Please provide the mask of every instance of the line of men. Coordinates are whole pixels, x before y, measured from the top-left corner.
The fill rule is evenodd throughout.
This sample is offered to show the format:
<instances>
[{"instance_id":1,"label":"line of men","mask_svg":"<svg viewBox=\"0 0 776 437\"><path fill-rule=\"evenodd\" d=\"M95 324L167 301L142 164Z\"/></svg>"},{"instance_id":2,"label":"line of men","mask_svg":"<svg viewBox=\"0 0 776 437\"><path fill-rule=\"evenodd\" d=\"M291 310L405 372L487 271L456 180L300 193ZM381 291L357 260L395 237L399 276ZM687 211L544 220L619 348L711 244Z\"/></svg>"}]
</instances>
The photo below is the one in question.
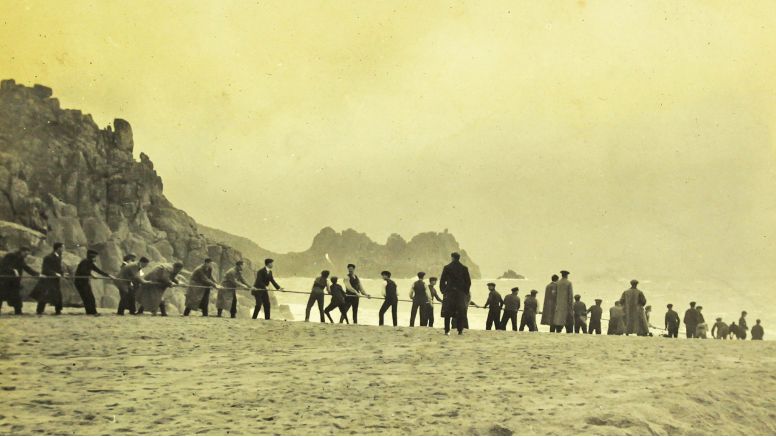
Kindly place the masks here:
<instances>
[{"instance_id":1,"label":"line of men","mask_svg":"<svg viewBox=\"0 0 776 437\"><path fill-rule=\"evenodd\" d=\"M158 309L162 316L166 316L165 291L173 285L184 285L177 278L184 265L178 261L170 266L160 264L145 275L142 271L149 263L149 259L131 254L125 256L117 277L102 271L95 262L99 252L90 249L75 270L74 284L83 302L86 314L98 315L90 280L92 272L113 280L120 293L117 315L142 314L146 308L155 315ZM268 258L257 272L253 287L249 286L243 275L244 262L239 261L225 273L220 285L213 278L213 259L207 258L191 274L186 295L184 317L197 310L207 317L211 287L218 290L216 305L219 318L225 310L235 319L237 311L237 288L249 289L256 300L252 318L256 320L263 307L265 319L270 319L271 309L268 286L283 290L272 275L274 260ZM450 263L443 268L440 283L441 298L436 289L437 277L430 277L428 287L424 280L426 273L420 271L408 294L412 302L410 326L414 326L418 312L421 326L434 327L433 301L440 301L446 336L453 327L461 334L468 328L468 306L477 306L471 299L471 279L467 267L460 262L460 254L452 253ZM63 243L54 243L52 253L43 257L41 275L25 263L31 249L24 247L5 255L0 262L0 310L5 300L14 308L15 314L22 314L22 302L20 296L22 271L34 276L42 275L31 294L38 302L36 313L43 314L48 303L54 306L56 316L62 313L60 278L65 277L62 261ZM563 270L560 278L554 274L546 287L541 324L549 326L552 332L601 334L602 299L595 299L596 304L588 308L578 295L574 295L569 271ZM334 322L330 314L337 307L340 311L340 322L349 323L348 311L352 311L353 322L358 324L358 307L361 296L371 298L362 285L354 264L347 264L348 272L344 290L336 276L330 278L330 272L326 269L314 281L305 312L305 321L309 321L312 307L317 304L321 322ZM637 288L639 282L635 278L610 310L608 335L649 335L649 307L643 292ZM512 331L517 331L517 314L520 309L519 287L512 288L510 294L503 299L496 289L496 283L487 283L489 293L484 308L488 308L485 330L505 330L511 320ZM379 311L379 325L384 325L385 314L390 308L393 326L398 326L398 300L397 286L388 270L380 273L385 283L383 294L384 301ZM688 338L706 338L707 327L702 312L702 307L691 301L683 320ZM719 317L712 328L712 336L719 339L730 338L746 339L748 328L746 321L747 312L743 311L738 324L727 325ZM536 316L538 312L537 290L532 290L526 298L519 330L537 331ZM665 318L666 337L678 338L679 316L668 303ZM761 340L765 334L759 318L751 330L753 340ZM324 296L331 295L331 302L324 309Z\"/></svg>"}]
</instances>

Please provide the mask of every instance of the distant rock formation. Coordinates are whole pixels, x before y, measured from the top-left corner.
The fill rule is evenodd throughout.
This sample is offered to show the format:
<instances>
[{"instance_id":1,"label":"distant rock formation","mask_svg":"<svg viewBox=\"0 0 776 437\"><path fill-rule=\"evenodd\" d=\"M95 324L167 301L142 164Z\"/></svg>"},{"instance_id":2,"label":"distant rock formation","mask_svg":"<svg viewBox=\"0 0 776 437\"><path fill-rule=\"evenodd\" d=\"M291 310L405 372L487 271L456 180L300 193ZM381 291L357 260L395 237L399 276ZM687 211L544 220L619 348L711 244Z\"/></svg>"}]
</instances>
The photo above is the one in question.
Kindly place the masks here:
<instances>
[{"instance_id":1,"label":"distant rock formation","mask_svg":"<svg viewBox=\"0 0 776 437\"><path fill-rule=\"evenodd\" d=\"M431 275L439 275L443 266L449 262L451 253L458 250L462 255L461 261L467 265L473 278L480 278L481 274L478 266L459 245L454 236L446 231L442 233L429 232L416 235L408 242L397 234L392 234L384 245L376 243L365 234L349 229L339 233L329 227L324 228L315 236L311 247L307 251L282 254L274 253L262 248L250 240L199 224L199 231L208 238L235 247L258 266L266 258L274 258L278 275L309 277L315 276L326 269L342 273L349 262L357 265L359 275L365 278L379 278L381 270L390 270L393 276L399 278L414 277L418 271L424 271Z\"/></svg>"},{"instance_id":2,"label":"distant rock formation","mask_svg":"<svg viewBox=\"0 0 776 437\"><path fill-rule=\"evenodd\" d=\"M496 279L525 279L525 277L524 276L519 274L513 270L509 269Z\"/></svg>"},{"instance_id":3,"label":"distant rock formation","mask_svg":"<svg viewBox=\"0 0 776 437\"><path fill-rule=\"evenodd\" d=\"M461 253L461 261L468 266L473 278L481 278L480 269L461 248L453 235L446 232L441 233L429 232L418 234L408 241L397 234L390 235L385 244L379 244L370 239L366 234L350 229L338 232L327 226L315 236L311 247L303 252L285 254L279 257L278 269L289 270L298 276L310 276L318 274L321 270L328 269L342 271L348 263L356 263L360 276L378 278L382 270L390 270L395 278L407 278L415 276L418 271L425 271L430 276L440 274L443 266L450 262L450 253L457 251Z\"/></svg>"},{"instance_id":4,"label":"distant rock formation","mask_svg":"<svg viewBox=\"0 0 776 437\"><path fill-rule=\"evenodd\" d=\"M213 258L218 265L217 278L244 255L230 246L212 241L200 234L195 221L184 212L174 207L163 194L162 180L157 174L149 157L141 152L139 162L133 158L134 141L130 123L116 118L111 126L101 130L89 115L77 110L63 110L49 88L37 84L32 88L16 84L13 80L3 80L0 84L0 220L16 224L43 237L35 247L35 256L43 256L55 241L62 241L74 261L84 256L88 246L100 251L100 264L107 272L116 272L125 253L134 253L157 262L182 261L187 269L192 269L206 257ZM93 281L98 304L113 306L118 296L117 288L105 281ZM6 223L0 230L0 242L21 231ZM254 275L251 263L247 258L247 276ZM14 245L5 243L0 250L16 249Z\"/></svg>"}]
</instances>

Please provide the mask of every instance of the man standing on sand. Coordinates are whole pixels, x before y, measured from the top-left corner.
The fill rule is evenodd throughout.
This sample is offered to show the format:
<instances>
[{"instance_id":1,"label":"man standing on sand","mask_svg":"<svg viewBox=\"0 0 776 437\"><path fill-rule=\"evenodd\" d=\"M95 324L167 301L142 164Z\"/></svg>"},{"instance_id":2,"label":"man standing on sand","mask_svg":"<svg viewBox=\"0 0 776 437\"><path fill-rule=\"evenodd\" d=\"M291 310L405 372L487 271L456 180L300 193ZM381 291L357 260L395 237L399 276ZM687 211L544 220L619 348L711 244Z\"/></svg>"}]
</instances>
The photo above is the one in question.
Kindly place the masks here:
<instances>
[{"instance_id":1,"label":"man standing on sand","mask_svg":"<svg viewBox=\"0 0 776 437\"><path fill-rule=\"evenodd\" d=\"M564 326L568 326L568 321L571 320L573 325L573 286L571 282L568 278L570 272L564 270L560 272L562 277L556 284L556 293L555 308L553 320L553 327L551 332L561 333Z\"/></svg>"},{"instance_id":2,"label":"man standing on sand","mask_svg":"<svg viewBox=\"0 0 776 437\"><path fill-rule=\"evenodd\" d=\"M117 280L114 282L120 293L120 300L116 315L124 316L126 310L132 315L136 314L136 291L145 281L142 276L142 269L146 267L150 261L145 257L141 257L139 261L125 262L120 269Z\"/></svg>"},{"instance_id":3,"label":"man standing on sand","mask_svg":"<svg viewBox=\"0 0 776 437\"><path fill-rule=\"evenodd\" d=\"M428 287L430 294L430 299L427 305L428 317L428 326L433 328L434 322L434 314L433 303L435 299L439 302L443 302L443 299L439 295L436 290L436 286L438 278L434 277L430 277Z\"/></svg>"},{"instance_id":4,"label":"man standing on sand","mask_svg":"<svg viewBox=\"0 0 776 437\"><path fill-rule=\"evenodd\" d=\"M618 299L613 307L609 309L610 315L607 333L607 335L623 335L625 332L624 313L620 302Z\"/></svg>"},{"instance_id":5,"label":"man standing on sand","mask_svg":"<svg viewBox=\"0 0 776 437\"><path fill-rule=\"evenodd\" d=\"M705 324L705 319L702 313L703 306L697 306L698 322L696 327L695 338L706 339L707 337L706 333L708 332L708 327L706 323ZM739 330L740 332L740 327Z\"/></svg>"},{"instance_id":6,"label":"man standing on sand","mask_svg":"<svg viewBox=\"0 0 776 437\"><path fill-rule=\"evenodd\" d=\"M410 291L410 298L412 302L409 327L414 327L415 321L418 311L420 311L420 326L426 326L427 322L426 305L429 301L428 295L426 292L426 285L424 281L425 272L418 272L417 277L418 279L414 282Z\"/></svg>"},{"instance_id":7,"label":"man standing on sand","mask_svg":"<svg viewBox=\"0 0 776 437\"><path fill-rule=\"evenodd\" d=\"M637 288L638 282L636 279L630 281L631 288L624 291L620 300L622 304L626 326L625 335L635 334L642 336L646 336L648 332L648 328L646 325L646 320L644 314L644 307L646 304L646 299L642 291Z\"/></svg>"},{"instance_id":8,"label":"man standing on sand","mask_svg":"<svg viewBox=\"0 0 776 437\"><path fill-rule=\"evenodd\" d=\"M699 314L696 308L696 303L697 302L693 301L689 303L690 307L685 313L683 321L685 325L686 329L686 334L687 338L696 338L696 329L699 322Z\"/></svg>"},{"instance_id":9,"label":"man standing on sand","mask_svg":"<svg viewBox=\"0 0 776 437\"><path fill-rule=\"evenodd\" d=\"M345 293L342 287L338 283L338 277L334 276L330 278L332 284L330 285L331 300L328 306L324 309L324 313L331 323L334 323L329 313L335 308L340 309L340 324L344 321L349 324L347 313Z\"/></svg>"},{"instance_id":10,"label":"man standing on sand","mask_svg":"<svg viewBox=\"0 0 776 437\"><path fill-rule=\"evenodd\" d=\"M231 318L236 318L237 310L236 288L252 289L246 282L242 274L244 263L243 259L235 262L235 266L229 269L224 275L222 283L222 287L218 292L216 305L217 309L217 316L221 317L223 310L229 310Z\"/></svg>"},{"instance_id":11,"label":"man standing on sand","mask_svg":"<svg viewBox=\"0 0 776 437\"><path fill-rule=\"evenodd\" d=\"M499 329L506 330L508 321L511 321L512 328L513 332L518 330L517 319L518 312L521 304L518 296L519 288L514 286L511 290L511 294L505 295L503 302L503 308L504 310Z\"/></svg>"},{"instance_id":12,"label":"man standing on sand","mask_svg":"<svg viewBox=\"0 0 776 437\"><path fill-rule=\"evenodd\" d=\"M440 278L440 289L443 294L443 313L445 320L445 335L449 335L451 318L456 317L456 327L459 335L462 335L464 328L468 326L468 319L467 315L469 302L471 301L470 296L471 278L467 267L460 262L460 254L454 251L451 255L451 262L443 268L443 272Z\"/></svg>"},{"instance_id":13,"label":"man standing on sand","mask_svg":"<svg viewBox=\"0 0 776 437\"><path fill-rule=\"evenodd\" d=\"M747 313L746 311L742 311L741 317L740 317L738 325L739 329L740 337L742 340L746 340L747 335L748 327L746 320Z\"/></svg>"},{"instance_id":14,"label":"man standing on sand","mask_svg":"<svg viewBox=\"0 0 776 437\"><path fill-rule=\"evenodd\" d=\"M602 299L595 299L595 304L586 311L590 314L590 320L588 328L588 334L596 333L597 335L601 335L602 332L601 327L601 321L603 310L601 306Z\"/></svg>"},{"instance_id":15,"label":"man standing on sand","mask_svg":"<svg viewBox=\"0 0 776 437\"><path fill-rule=\"evenodd\" d=\"M764 330L761 324L761 320L757 318L756 323L756 325L752 327L751 332L751 334L752 340L763 340L764 334Z\"/></svg>"},{"instance_id":16,"label":"man standing on sand","mask_svg":"<svg viewBox=\"0 0 776 437\"><path fill-rule=\"evenodd\" d=\"M316 303L320 314L320 322L325 324L324 305L324 296L331 293L328 283L328 278L331 273L327 270L323 270L318 278L315 279L306 305L305 316L305 322L309 322L310 314L312 306Z\"/></svg>"},{"instance_id":17,"label":"man standing on sand","mask_svg":"<svg viewBox=\"0 0 776 437\"><path fill-rule=\"evenodd\" d=\"M711 332L712 338L717 339L727 339L729 335L729 329L727 324L722 321L722 317L716 318L716 323L712 327Z\"/></svg>"},{"instance_id":18,"label":"man standing on sand","mask_svg":"<svg viewBox=\"0 0 776 437\"><path fill-rule=\"evenodd\" d=\"M587 325L586 321L587 315L587 308L584 302L581 301L581 295L578 294L573 297L575 301L573 305L574 319L574 333L580 333L580 330L583 334L587 334Z\"/></svg>"},{"instance_id":19,"label":"man standing on sand","mask_svg":"<svg viewBox=\"0 0 776 437\"><path fill-rule=\"evenodd\" d=\"M87 251L87 257L80 262L76 268L74 284L83 302L85 311L87 315L98 315L96 308L96 301L91 286L90 280L92 271L107 278L114 279L116 278L103 271L96 266L95 261L99 253L91 249Z\"/></svg>"},{"instance_id":20,"label":"man standing on sand","mask_svg":"<svg viewBox=\"0 0 776 437\"><path fill-rule=\"evenodd\" d=\"M551 332L554 332L553 325L554 327L553 318L554 320L555 305L558 276L556 275L552 275L550 283L545 288L544 302L540 324L549 326Z\"/></svg>"},{"instance_id":21,"label":"man standing on sand","mask_svg":"<svg viewBox=\"0 0 776 437\"><path fill-rule=\"evenodd\" d=\"M191 276L186 294L184 316L188 316L192 310L200 310L203 317L208 317L210 290L212 288L220 289L220 287L213 278L213 262L211 258L205 258L203 264L194 269Z\"/></svg>"},{"instance_id":22,"label":"man standing on sand","mask_svg":"<svg viewBox=\"0 0 776 437\"><path fill-rule=\"evenodd\" d=\"M273 259L267 258L264 262L265 266L257 272L257 274L252 293L255 299L255 306L252 318L256 320L263 305L264 311L265 320L270 320L271 308L268 288L271 283L277 291L284 289L278 285L273 276L272 270L274 261Z\"/></svg>"},{"instance_id":23,"label":"man standing on sand","mask_svg":"<svg viewBox=\"0 0 776 437\"><path fill-rule=\"evenodd\" d=\"M500 329L501 311L504 301L499 293L495 289L496 283L488 283L489 294L486 302L483 308L489 308L486 323L486 330L491 330L494 324L497 331Z\"/></svg>"},{"instance_id":24,"label":"man standing on sand","mask_svg":"<svg viewBox=\"0 0 776 437\"><path fill-rule=\"evenodd\" d=\"M665 315L665 328L667 332L667 337L672 338L678 338L678 334L680 322L680 319L678 313L672 309L673 305L669 303L667 306L667 311Z\"/></svg>"},{"instance_id":25,"label":"man standing on sand","mask_svg":"<svg viewBox=\"0 0 776 437\"><path fill-rule=\"evenodd\" d=\"M55 308L55 315L61 315L63 304L60 281L64 274L62 263L62 254L64 250L64 245L60 241L53 244L53 252L43 258L41 272L44 277L39 280L30 296L38 301L36 310L36 314L41 315L44 313L46 305L51 303Z\"/></svg>"},{"instance_id":26,"label":"man standing on sand","mask_svg":"<svg viewBox=\"0 0 776 437\"><path fill-rule=\"evenodd\" d=\"M398 299L396 283L391 278L391 273L388 271L384 271L380 273L385 282L384 301L379 311L379 326L384 326L384 313L390 308L394 327L398 326L398 316L397 311Z\"/></svg>"},{"instance_id":27,"label":"man standing on sand","mask_svg":"<svg viewBox=\"0 0 776 437\"><path fill-rule=\"evenodd\" d=\"M345 281L346 305L346 312L348 308L352 308L353 325L358 323L358 310L360 295L366 296L367 298L371 298L364 290L358 277L355 273L356 266L353 264L347 264L348 273Z\"/></svg>"},{"instance_id":28,"label":"man standing on sand","mask_svg":"<svg viewBox=\"0 0 776 437\"><path fill-rule=\"evenodd\" d=\"M26 260L31 251L29 247L21 247L16 251L5 254L0 262L0 293L0 310L4 301L7 301L10 306L14 308L14 315L22 315L22 300L20 294L22 287L21 282L23 271L33 276L39 276L39 273L27 265Z\"/></svg>"},{"instance_id":29,"label":"man standing on sand","mask_svg":"<svg viewBox=\"0 0 776 437\"><path fill-rule=\"evenodd\" d=\"M183 268L182 262L176 262L171 266L164 264L160 264L153 268L145 277L147 282L141 285L137 293L140 304L137 315L143 314L144 308L149 308L152 314L156 316L157 308L161 312L161 316L166 317L167 315L164 294L168 287L180 284L177 278L177 276Z\"/></svg>"},{"instance_id":30,"label":"man standing on sand","mask_svg":"<svg viewBox=\"0 0 776 437\"><path fill-rule=\"evenodd\" d=\"M539 291L535 290L531 290L530 295L525 300L525 306L521 321L519 330L522 332L527 325L530 332L538 331L538 328L536 324L536 314L538 310L538 300L535 298Z\"/></svg>"}]
</instances>

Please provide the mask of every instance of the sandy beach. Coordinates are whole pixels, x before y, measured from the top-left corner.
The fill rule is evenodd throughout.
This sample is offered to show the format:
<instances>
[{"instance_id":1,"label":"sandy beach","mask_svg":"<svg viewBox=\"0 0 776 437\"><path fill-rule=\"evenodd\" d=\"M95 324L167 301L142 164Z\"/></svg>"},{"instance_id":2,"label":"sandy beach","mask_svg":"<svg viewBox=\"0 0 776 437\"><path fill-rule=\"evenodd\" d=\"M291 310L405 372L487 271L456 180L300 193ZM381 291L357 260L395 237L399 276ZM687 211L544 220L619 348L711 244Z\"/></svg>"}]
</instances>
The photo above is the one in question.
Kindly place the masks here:
<instances>
[{"instance_id":1,"label":"sandy beach","mask_svg":"<svg viewBox=\"0 0 776 437\"><path fill-rule=\"evenodd\" d=\"M80 315L77 308L60 317L0 316L0 390L0 434L458 434L776 434L776 343L569 335L471 331L462 336L445 337L440 329L333 325L313 323L192 317L114 316L107 308L99 318Z\"/></svg>"}]
</instances>

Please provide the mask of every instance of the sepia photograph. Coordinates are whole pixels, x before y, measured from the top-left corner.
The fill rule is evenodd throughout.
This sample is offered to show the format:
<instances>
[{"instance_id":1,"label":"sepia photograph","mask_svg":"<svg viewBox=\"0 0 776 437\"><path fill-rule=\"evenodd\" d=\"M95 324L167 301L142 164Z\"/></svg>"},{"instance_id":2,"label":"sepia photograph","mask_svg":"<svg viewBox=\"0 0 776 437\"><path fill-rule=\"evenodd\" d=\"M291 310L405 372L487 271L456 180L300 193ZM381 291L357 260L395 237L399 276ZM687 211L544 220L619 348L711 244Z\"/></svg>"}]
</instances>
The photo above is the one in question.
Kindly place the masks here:
<instances>
[{"instance_id":1,"label":"sepia photograph","mask_svg":"<svg viewBox=\"0 0 776 437\"><path fill-rule=\"evenodd\" d=\"M313 435L320 436L595 435L776 435L776 430L776 206L776 3L769 0L486 0L0 0L0 435Z\"/></svg>"}]
</instances>

